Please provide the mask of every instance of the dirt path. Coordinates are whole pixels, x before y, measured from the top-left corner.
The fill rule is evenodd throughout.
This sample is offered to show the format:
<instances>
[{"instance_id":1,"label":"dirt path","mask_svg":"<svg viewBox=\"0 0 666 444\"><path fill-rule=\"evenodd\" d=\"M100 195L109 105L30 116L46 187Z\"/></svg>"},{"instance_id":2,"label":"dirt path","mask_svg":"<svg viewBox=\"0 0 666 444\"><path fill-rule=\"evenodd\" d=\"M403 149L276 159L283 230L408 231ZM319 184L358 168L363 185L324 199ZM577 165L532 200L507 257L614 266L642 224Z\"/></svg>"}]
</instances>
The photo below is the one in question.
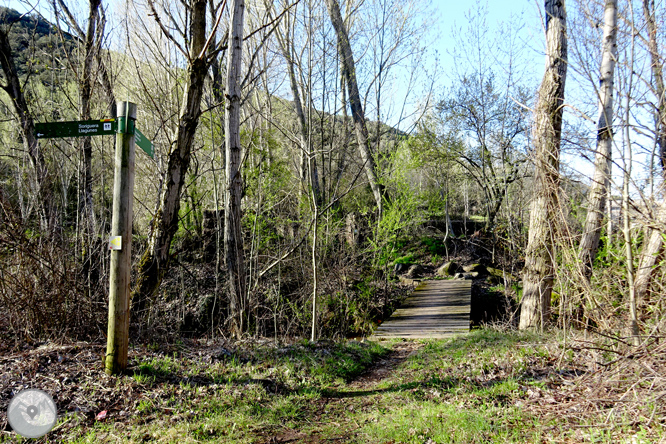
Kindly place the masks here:
<instances>
[{"instance_id":1,"label":"dirt path","mask_svg":"<svg viewBox=\"0 0 666 444\"><path fill-rule=\"evenodd\" d=\"M349 384L349 391L367 390L391 375L395 368L419 350L424 344L412 341L407 341L394 344L392 351L386 356L375 363L371 368Z\"/></svg>"},{"instance_id":2,"label":"dirt path","mask_svg":"<svg viewBox=\"0 0 666 444\"><path fill-rule=\"evenodd\" d=\"M184 366L181 370L168 370L166 375L156 376L160 380L149 382L130 377L117 378L107 376L102 370L100 356L104 345L88 343L52 344L0 356L0 433L8 433L5 410L13 394L28 386L37 387L49 392L62 410L72 415L72 419L60 426L57 433L64 433L78 424L82 427L93 427L100 412L109 412L109 422L137 425L132 419L136 414L140 399L159 399L171 385L194 380L184 377L187 368L199 371L203 356L212 353L209 345L197 347L193 342L183 353L187 356L196 356L196 360L168 358ZM292 419L290 426L271 430L254 437L259 443L291 443L346 442L356 439L360 425L355 418L360 411L373 412L377 410L378 395L385 390L382 385L396 376L396 371L403 362L422 347L421 342L393 342L391 350L352 382L323 390L321 396L310 398L303 396L293 402L293 407L303 409L284 416ZM148 362L164 360L164 353L138 348L132 350L132 362ZM175 395L184 402L191 400L192 391L181 390ZM155 415L144 416L146 422L155 419ZM205 387L209 384L205 381L198 385ZM239 382L239 390L244 386Z\"/></svg>"},{"instance_id":3,"label":"dirt path","mask_svg":"<svg viewBox=\"0 0 666 444\"><path fill-rule=\"evenodd\" d=\"M353 420L349 420L348 416L356 410L362 410L367 411L376 409L376 402L372 397L382 391L376 388L382 381L393 376L397 367L421 348L423 344L413 341L394 343L392 350L384 357L379 360L367 371L345 386L342 390L329 392L317 401L318 406L317 412L312 419L312 423L317 423L323 426L331 424L339 428L334 437L328 436L322 437L317 430L310 433L294 430L287 430L270 438L266 443L301 443L306 444L340 442L347 442L354 439L357 429L361 426Z\"/></svg>"},{"instance_id":4,"label":"dirt path","mask_svg":"<svg viewBox=\"0 0 666 444\"><path fill-rule=\"evenodd\" d=\"M392 350L384 357L379 360L367 371L348 384L341 391L332 391L317 400L317 411L311 422L323 426L332 424L339 428L335 437L328 436L322 437L317 430L309 433L292 429L288 429L271 437L264 443L269 444L301 443L306 444L340 442L347 442L355 437L355 430L359 428L358 423L346 421L346 417L356 409L376 409L372 396L377 393L375 389L379 383L392 376L395 369L409 357L418 351L423 344L412 341L394 343Z\"/></svg>"}]
</instances>

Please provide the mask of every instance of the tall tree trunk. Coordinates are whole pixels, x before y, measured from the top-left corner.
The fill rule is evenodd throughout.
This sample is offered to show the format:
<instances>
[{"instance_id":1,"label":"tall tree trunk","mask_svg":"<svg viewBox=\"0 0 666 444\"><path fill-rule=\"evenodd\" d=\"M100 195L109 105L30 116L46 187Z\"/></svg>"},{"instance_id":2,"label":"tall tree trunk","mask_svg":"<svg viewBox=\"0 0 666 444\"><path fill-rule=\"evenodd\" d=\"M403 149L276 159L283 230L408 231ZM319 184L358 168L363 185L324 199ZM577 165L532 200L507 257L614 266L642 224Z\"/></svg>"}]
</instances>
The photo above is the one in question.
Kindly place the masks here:
<instances>
[{"instance_id":1,"label":"tall tree trunk","mask_svg":"<svg viewBox=\"0 0 666 444\"><path fill-rule=\"evenodd\" d=\"M312 117L314 102L312 98L313 88L312 82L313 76L313 41L314 37L313 12L313 5L312 0L308 0L308 18L307 22L308 50L307 77L307 84L303 86L307 87L307 94L303 94L306 99L307 113L307 120L306 131L303 133L306 147L309 187L312 191L312 198L313 206L317 206L321 205L322 197L320 190L318 169L317 164L317 158L313 149L313 117ZM323 152L323 143L320 148ZM324 72L326 67L323 67Z\"/></svg>"},{"instance_id":2,"label":"tall tree trunk","mask_svg":"<svg viewBox=\"0 0 666 444\"><path fill-rule=\"evenodd\" d=\"M335 178L335 188L336 192L334 196L335 198L337 195L337 190L346 167L347 153L347 146L349 145L350 133L348 130L347 98L344 75L344 68L342 62L338 61L337 65L339 65L337 73L339 76L340 98L342 114L342 129L339 137L336 138L335 142L337 146L338 158L337 158ZM334 143L333 137L331 143Z\"/></svg>"},{"instance_id":3,"label":"tall tree trunk","mask_svg":"<svg viewBox=\"0 0 666 444\"><path fill-rule=\"evenodd\" d=\"M187 84L180 113L175 148L170 152L164 180L164 186L158 209L153 220L147 248L138 264L137 279L133 295L133 311L142 311L148 298L153 298L169 265L169 251L173 237L178 228L178 216L180 205L180 196L190 162L192 142L199 122L201 100L208 67L206 55L202 53L206 42L206 0L194 0L191 5L190 31L191 39L189 52L191 59L188 67Z\"/></svg>"},{"instance_id":4,"label":"tall tree trunk","mask_svg":"<svg viewBox=\"0 0 666 444\"><path fill-rule=\"evenodd\" d=\"M349 41L348 34L341 15L338 0L325 0L331 21L337 36L339 48L342 56L344 76L347 82L347 87L349 95L349 100L357 138L359 153L364 164L365 172L374 196L380 216L382 215L384 188L378 181L375 169L375 163L370 148L367 128L356 77L356 69L351 46Z\"/></svg>"},{"instance_id":5,"label":"tall tree trunk","mask_svg":"<svg viewBox=\"0 0 666 444\"><path fill-rule=\"evenodd\" d=\"M222 104L224 101L224 76L220 64L220 60L224 57L219 53L211 54L210 70L211 86L213 96L217 104ZM212 23L214 23L219 13L219 9L225 5L216 5L214 0L209 0L209 11ZM212 35L210 38L211 43L209 47L213 52L218 46L216 39L216 35ZM228 32L225 32L222 37L221 46L225 46L228 38Z\"/></svg>"},{"instance_id":6,"label":"tall tree trunk","mask_svg":"<svg viewBox=\"0 0 666 444\"><path fill-rule=\"evenodd\" d=\"M230 21L227 68L225 129L226 155L226 170L224 244L226 265L230 288L230 303L232 330L238 337L248 328L247 322L250 311L247 305L245 260L244 255L241 222L242 177L240 171L242 147L240 141L240 122L242 51L245 0L233 0Z\"/></svg>"},{"instance_id":7,"label":"tall tree trunk","mask_svg":"<svg viewBox=\"0 0 666 444\"><path fill-rule=\"evenodd\" d=\"M528 244L526 254L526 261L523 273L523 295L521 306L520 329L540 327L547 321L554 278L553 252L553 239L555 232L554 221L558 216L559 158L567 61L566 18L565 0L545 0L546 32L546 68L538 94L534 118L533 137L536 158L535 175L535 193L531 208Z\"/></svg>"},{"instance_id":8,"label":"tall tree trunk","mask_svg":"<svg viewBox=\"0 0 666 444\"><path fill-rule=\"evenodd\" d=\"M647 294L653 271L654 271L657 259L662 249L664 237L664 232L662 227L666 224L666 204L664 203L663 196L665 191L663 188L658 191L658 195L655 205L654 217L659 225L650 229L649 235L644 244L638 267L636 271L635 286L636 299L639 304L648 299Z\"/></svg>"},{"instance_id":9,"label":"tall tree trunk","mask_svg":"<svg viewBox=\"0 0 666 444\"><path fill-rule=\"evenodd\" d=\"M595 169L592 183L588 198L588 210L580 246L579 257L583 265L586 278L590 278L592 271L593 262L597 254L605 208L610 182L613 131L612 130L614 82L614 72L617 55L617 0L606 0L605 6L602 48L602 58L600 70L599 105L599 114L597 126L597 148L595 158Z\"/></svg>"},{"instance_id":10,"label":"tall tree trunk","mask_svg":"<svg viewBox=\"0 0 666 444\"><path fill-rule=\"evenodd\" d=\"M625 163L624 167L622 197L622 231L625 243L625 262L627 278L627 285L629 292L629 313L630 317L629 322L630 326L629 331L630 336L634 345L638 346L640 342L637 311L634 262L632 247L630 216L630 196L629 185L631 180L632 160L632 146L630 136L629 124L631 115L630 110L630 101L632 86L632 78L629 82L625 111L625 139L626 153L623 157ZM631 58L629 66L634 66L634 46L632 40Z\"/></svg>"},{"instance_id":11,"label":"tall tree trunk","mask_svg":"<svg viewBox=\"0 0 666 444\"><path fill-rule=\"evenodd\" d=\"M98 62L99 70L92 69L94 60L101 61L100 54L101 43L105 26L103 14L100 13L101 5L101 0L88 0L89 10L86 31L84 32L66 4L64 0L52 0L52 5L58 18L61 11L64 15L69 25L83 43L83 59L77 74L79 89L79 120L91 120L91 102L94 85L97 75L103 72L102 81L107 93L110 86L110 81L106 72ZM92 141L90 137L84 137L79 140L82 154L83 186L79 198L86 229L91 233L96 232L96 224L93 203L92 178ZM114 112L110 117L116 117Z\"/></svg>"},{"instance_id":12,"label":"tall tree trunk","mask_svg":"<svg viewBox=\"0 0 666 444\"><path fill-rule=\"evenodd\" d=\"M313 155L310 149L308 133L308 126L300 93L296 73L294 58L294 47L293 34L291 30L292 19L290 13L285 16L285 25L286 31L284 36L278 32L277 37L283 57L287 65L287 70L295 109L299 125L299 137L300 150L299 175L301 182L301 193L309 198L309 194L307 190L308 186L311 186L315 197L315 205L321 205L321 194L316 163L314 163L313 168L308 168L309 160Z\"/></svg>"},{"instance_id":13,"label":"tall tree trunk","mask_svg":"<svg viewBox=\"0 0 666 444\"><path fill-rule=\"evenodd\" d=\"M657 142L659 150L660 162L666 177L666 102L664 81L663 74L663 64L659 52L657 40L657 30L655 18L655 11L654 0L643 0L643 10L646 22L648 34L648 47L651 58L651 66L654 85L654 92L658 100L657 107L658 116L657 135Z\"/></svg>"},{"instance_id":14,"label":"tall tree trunk","mask_svg":"<svg viewBox=\"0 0 666 444\"><path fill-rule=\"evenodd\" d=\"M102 40L106 23L106 18L104 9L100 7L100 20L97 41L96 59L100 75L100 80L102 88L107 97L108 105L107 103L109 117L113 117L117 116L117 103L113 87L112 77L111 77L108 66L111 66L111 60L108 51L103 53L101 49ZM105 62L103 55L107 56Z\"/></svg>"},{"instance_id":15,"label":"tall tree trunk","mask_svg":"<svg viewBox=\"0 0 666 444\"><path fill-rule=\"evenodd\" d=\"M80 101L79 116L80 120L91 120L91 103L95 73L93 67L93 63L96 58L96 50L95 41L97 37L96 32L98 28L99 8L102 0L90 0L87 28L84 40L84 58L79 75L80 89L79 93L80 97ZM96 223L93 202L92 177L92 142L91 137L83 137L81 140L81 146L83 154L83 169L84 173L83 182L83 193L81 197L83 212L87 221L86 227L92 235L96 230Z\"/></svg>"},{"instance_id":16,"label":"tall tree trunk","mask_svg":"<svg viewBox=\"0 0 666 444\"><path fill-rule=\"evenodd\" d=\"M652 73L655 94L658 102L656 112L658 113L656 138L659 151L663 177L666 181L666 101L663 74L663 65L659 53L657 41L657 30L655 18L654 0L643 0L643 10L649 35L648 44L651 57ZM635 286L636 300L640 303L646 299L649 285L657 257L662 249L663 243L663 232L658 229L652 229L642 252L638 268L636 272ZM662 189L655 195L656 206L655 217L659 223L666 223L666 205L664 201L664 189Z\"/></svg>"},{"instance_id":17,"label":"tall tree trunk","mask_svg":"<svg viewBox=\"0 0 666 444\"><path fill-rule=\"evenodd\" d=\"M16 68L11 47L6 30L0 26L0 60L6 83L0 86L10 97L14 110L17 114L23 138L23 143L36 174L37 190L42 213L41 217L44 228L48 228L51 223L52 211L47 194L48 182L47 168L43 154L39 149L38 141L35 134L34 121L27 104Z\"/></svg>"}]
</instances>

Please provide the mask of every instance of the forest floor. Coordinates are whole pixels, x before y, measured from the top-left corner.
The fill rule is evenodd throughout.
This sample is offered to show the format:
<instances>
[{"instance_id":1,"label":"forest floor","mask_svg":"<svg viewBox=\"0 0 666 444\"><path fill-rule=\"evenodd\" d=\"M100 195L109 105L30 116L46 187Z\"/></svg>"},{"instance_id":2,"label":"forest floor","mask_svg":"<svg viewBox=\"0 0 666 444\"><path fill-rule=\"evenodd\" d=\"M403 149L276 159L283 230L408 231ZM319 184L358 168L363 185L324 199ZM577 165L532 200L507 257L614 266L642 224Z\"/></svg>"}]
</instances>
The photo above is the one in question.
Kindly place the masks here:
<instances>
[{"instance_id":1,"label":"forest floor","mask_svg":"<svg viewBox=\"0 0 666 444\"><path fill-rule=\"evenodd\" d=\"M188 340L169 346L132 347L130 354L130 366L126 375L111 378L103 373L101 357L103 345L85 343L30 346L0 356L0 442L28 442L10 431L5 414L11 396L26 387L38 388L51 393L60 411L57 426L38 442L106 443L127 442L193 443L197 442L262 443L368 443L604 442L613 443L666 442L665 372L666 348L657 341L631 350L581 336L574 337L555 331L544 335L485 329L445 340L370 342L295 341L291 343L251 340L233 343Z\"/></svg>"}]
</instances>

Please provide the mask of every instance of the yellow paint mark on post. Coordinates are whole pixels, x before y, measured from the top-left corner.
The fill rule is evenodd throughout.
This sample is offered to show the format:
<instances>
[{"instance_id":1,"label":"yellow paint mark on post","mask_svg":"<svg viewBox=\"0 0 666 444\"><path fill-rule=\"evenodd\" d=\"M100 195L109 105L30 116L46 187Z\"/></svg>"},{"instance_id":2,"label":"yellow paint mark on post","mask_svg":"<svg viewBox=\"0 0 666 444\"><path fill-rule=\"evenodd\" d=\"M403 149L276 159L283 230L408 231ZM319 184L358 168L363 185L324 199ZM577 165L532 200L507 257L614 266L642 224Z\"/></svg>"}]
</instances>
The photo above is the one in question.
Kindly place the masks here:
<instances>
[{"instance_id":1,"label":"yellow paint mark on post","mask_svg":"<svg viewBox=\"0 0 666 444\"><path fill-rule=\"evenodd\" d=\"M109 243L109 250L115 250L119 251L122 250L122 236L115 236L110 238Z\"/></svg>"}]
</instances>

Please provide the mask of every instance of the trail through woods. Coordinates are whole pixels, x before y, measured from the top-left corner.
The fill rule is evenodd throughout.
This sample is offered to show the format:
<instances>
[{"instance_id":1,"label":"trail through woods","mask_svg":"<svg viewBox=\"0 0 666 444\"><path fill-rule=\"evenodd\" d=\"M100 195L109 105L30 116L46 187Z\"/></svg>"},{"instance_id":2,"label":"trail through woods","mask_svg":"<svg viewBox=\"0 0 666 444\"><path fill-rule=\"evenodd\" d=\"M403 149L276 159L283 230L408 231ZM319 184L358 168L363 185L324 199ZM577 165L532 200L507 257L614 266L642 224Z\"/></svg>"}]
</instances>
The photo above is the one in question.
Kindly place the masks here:
<instances>
[{"instance_id":1,"label":"trail through woods","mask_svg":"<svg viewBox=\"0 0 666 444\"><path fill-rule=\"evenodd\" d=\"M52 395L58 407L59 421L53 430L38 442L83 442L90 439L100 443L149 442L187 443L202 442L256 443L393 442L435 443L444 442L660 442L666 424L662 398L666 390L666 348L656 337L637 348L582 337L568 338L565 344L553 334L541 335L485 329L447 340L383 342L383 347L371 342L296 341L286 344L263 340L233 342L188 340L173 345L132 347L128 375L110 378L102 371L103 344L27 344L19 350L4 350L0 355L0 442L14 442L16 437L6 422L5 410L13 394L27 387L43 389Z\"/></svg>"},{"instance_id":2,"label":"trail through woods","mask_svg":"<svg viewBox=\"0 0 666 444\"><path fill-rule=\"evenodd\" d=\"M342 390L329 392L317 402L318 407L314 416L310 421L314 424L338 424L338 436L330 436L322 437L320 432L315 429L309 433L305 433L292 429L288 429L281 433L268 438L266 443L286 443L295 442L308 443L331 442L346 442L354 439L356 430L361 427L356 421L344 421L344 412L352 412L358 408L358 399L363 398L361 409L367 411L376 407L372 395L381 393L383 390L379 387L382 382L393 376L395 369L416 353L423 346L420 342L408 341L396 343L388 354L378 360L365 372L352 381Z\"/></svg>"}]
</instances>

